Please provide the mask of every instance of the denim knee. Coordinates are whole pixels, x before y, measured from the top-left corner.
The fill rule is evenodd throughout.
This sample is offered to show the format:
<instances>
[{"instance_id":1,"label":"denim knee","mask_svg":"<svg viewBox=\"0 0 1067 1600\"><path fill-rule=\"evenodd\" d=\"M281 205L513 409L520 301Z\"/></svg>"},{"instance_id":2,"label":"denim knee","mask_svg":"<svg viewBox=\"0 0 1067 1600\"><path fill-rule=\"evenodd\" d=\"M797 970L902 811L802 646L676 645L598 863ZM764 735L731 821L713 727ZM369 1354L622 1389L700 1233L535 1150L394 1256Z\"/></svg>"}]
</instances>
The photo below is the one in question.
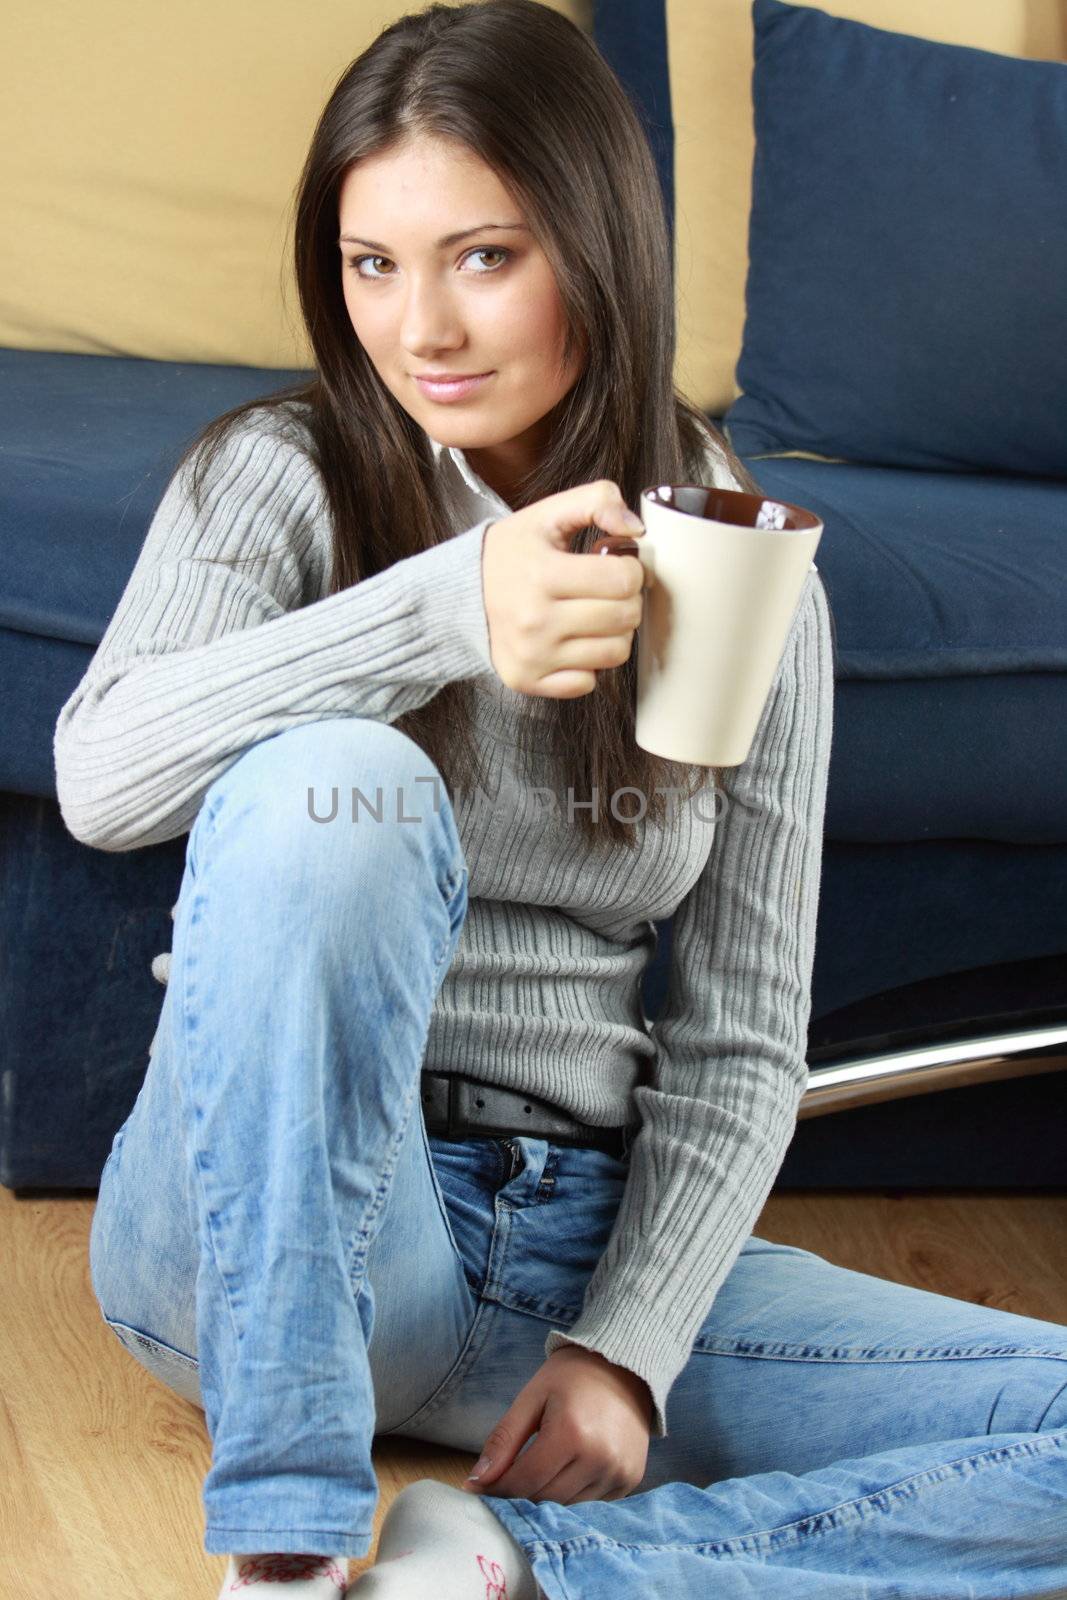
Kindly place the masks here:
<instances>
[{"instance_id":1,"label":"denim knee","mask_svg":"<svg viewBox=\"0 0 1067 1600\"><path fill-rule=\"evenodd\" d=\"M436 765L416 742L389 723L358 717L335 717L302 724L250 746L209 788L193 828L216 829L224 819L229 827L242 823L242 836L273 870L298 864L302 876L315 869L327 885L339 868L347 878L362 852L369 851L376 861L395 851L430 865L441 887L451 892L468 871L447 787Z\"/></svg>"}]
</instances>

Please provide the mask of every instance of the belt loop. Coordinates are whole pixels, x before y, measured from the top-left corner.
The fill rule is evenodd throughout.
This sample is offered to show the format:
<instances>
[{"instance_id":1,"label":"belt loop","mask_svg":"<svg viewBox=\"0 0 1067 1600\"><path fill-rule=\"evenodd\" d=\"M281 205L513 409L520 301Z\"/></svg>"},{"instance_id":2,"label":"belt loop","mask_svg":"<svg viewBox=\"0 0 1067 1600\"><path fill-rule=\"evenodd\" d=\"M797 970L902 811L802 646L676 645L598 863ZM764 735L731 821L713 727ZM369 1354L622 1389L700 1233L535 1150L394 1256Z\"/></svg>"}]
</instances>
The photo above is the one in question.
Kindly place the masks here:
<instances>
[{"instance_id":1,"label":"belt loop","mask_svg":"<svg viewBox=\"0 0 1067 1600\"><path fill-rule=\"evenodd\" d=\"M453 1139L458 1139L460 1135L457 1125L458 1121L458 1081L454 1074L449 1074L447 1078L447 1092L448 1096L447 1109L447 1122L446 1137Z\"/></svg>"}]
</instances>

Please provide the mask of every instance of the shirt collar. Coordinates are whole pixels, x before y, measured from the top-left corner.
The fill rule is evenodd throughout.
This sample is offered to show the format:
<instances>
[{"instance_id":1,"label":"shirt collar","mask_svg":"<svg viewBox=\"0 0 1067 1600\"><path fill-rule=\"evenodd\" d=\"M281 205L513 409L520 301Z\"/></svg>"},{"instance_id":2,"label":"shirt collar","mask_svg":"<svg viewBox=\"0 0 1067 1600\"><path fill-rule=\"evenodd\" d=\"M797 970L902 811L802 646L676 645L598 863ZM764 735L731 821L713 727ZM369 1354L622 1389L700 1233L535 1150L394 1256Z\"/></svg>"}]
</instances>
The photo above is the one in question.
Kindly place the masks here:
<instances>
[{"instance_id":1,"label":"shirt collar","mask_svg":"<svg viewBox=\"0 0 1067 1600\"><path fill-rule=\"evenodd\" d=\"M451 463L470 492L475 496L490 503L495 510L499 510L505 515L511 515L511 509L495 491L491 489L475 471L461 448L454 446L445 446L427 434L431 447L435 464L440 469L443 463Z\"/></svg>"}]
</instances>

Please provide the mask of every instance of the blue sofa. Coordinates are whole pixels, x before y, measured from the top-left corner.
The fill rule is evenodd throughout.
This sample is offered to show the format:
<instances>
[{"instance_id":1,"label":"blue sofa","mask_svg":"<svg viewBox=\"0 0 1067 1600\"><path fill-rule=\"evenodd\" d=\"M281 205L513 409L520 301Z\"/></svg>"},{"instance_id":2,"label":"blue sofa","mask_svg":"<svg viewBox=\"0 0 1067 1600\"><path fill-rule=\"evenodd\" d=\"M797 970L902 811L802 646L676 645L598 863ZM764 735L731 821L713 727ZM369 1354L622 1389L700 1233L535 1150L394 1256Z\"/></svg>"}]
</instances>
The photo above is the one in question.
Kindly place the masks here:
<instances>
[{"instance_id":1,"label":"blue sofa","mask_svg":"<svg viewBox=\"0 0 1067 1600\"><path fill-rule=\"evenodd\" d=\"M873 464L740 450L766 494L814 509L826 524L817 559L836 623L836 711L808 1053L813 1082L776 1187L1063 1187L1067 1176L1067 722L1067 481L1063 476ZM56 800L52 737L59 710L81 678L113 612L182 448L204 422L244 399L271 394L304 376L298 373L0 348L0 672L5 712L0 750L0 1034L0 1182L17 1192L94 1188L112 1139L139 1091L164 992L149 971L152 956L169 947L186 840L118 854L85 847L66 831ZM620 2L598 10L598 40L645 116L671 211L669 102L665 97L664 7ZM666 922L643 988L646 1013L654 1021L665 995L671 928ZM942 612L960 618L960 572L968 578L963 620L948 644L929 623ZM917 572L925 607L915 608Z\"/></svg>"}]
</instances>

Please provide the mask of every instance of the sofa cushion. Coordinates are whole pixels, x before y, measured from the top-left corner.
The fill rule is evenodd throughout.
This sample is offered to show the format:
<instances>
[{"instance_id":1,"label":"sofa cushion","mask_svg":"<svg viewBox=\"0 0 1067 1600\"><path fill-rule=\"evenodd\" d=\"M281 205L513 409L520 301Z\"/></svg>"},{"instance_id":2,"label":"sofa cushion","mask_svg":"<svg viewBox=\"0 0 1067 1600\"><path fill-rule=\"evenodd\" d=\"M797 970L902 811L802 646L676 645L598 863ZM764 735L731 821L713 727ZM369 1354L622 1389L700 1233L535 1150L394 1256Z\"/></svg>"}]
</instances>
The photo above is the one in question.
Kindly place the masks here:
<instances>
[{"instance_id":1,"label":"sofa cushion","mask_svg":"<svg viewBox=\"0 0 1067 1600\"><path fill-rule=\"evenodd\" d=\"M787 459L750 458L747 464L765 491L817 512L825 524L815 560L836 602L837 678L891 681L1016 673L1067 672L1067 486L1055 480L976 473L949 473Z\"/></svg>"},{"instance_id":2,"label":"sofa cushion","mask_svg":"<svg viewBox=\"0 0 1067 1600\"><path fill-rule=\"evenodd\" d=\"M817 557L837 629L837 719L827 811L828 836L870 839L973 836L1045 842L1067 836L1067 630L1061 598L1067 586L1067 543L1062 536L1065 487L1050 481L914 472L783 459L748 462L766 492L817 511L826 524ZM244 399L276 393L305 374L0 350L0 430L7 443L0 467L0 520L21 535L0 542L0 679L8 689L4 738L0 743L0 789L55 796L52 736L60 708L79 682L119 600L179 453L203 423Z\"/></svg>"},{"instance_id":3,"label":"sofa cushion","mask_svg":"<svg viewBox=\"0 0 1067 1600\"><path fill-rule=\"evenodd\" d=\"M755 0L754 112L756 134L744 342L736 376L743 392L726 415L728 438L742 456L796 451L892 466L1067 476L1067 338L1067 68L1062 63L1027 61L885 31L780 0Z\"/></svg>"},{"instance_id":4,"label":"sofa cushion","mask_svg":"<svg viewBox=\"0 0 1067 1600\"><path fill-rule=\"evenodd\" d=\"M1062 482L987 474L951 474L784 458L746 460L764 492L815 511L825 524L815 560L828 595L835 627L835 727L826 820L828 838L865 842L965 838L1037 843L1067 842L1067 539L1063 537L1067 488Z\"/></svg>"},{"instance_id":5,"label":"sofa cushion","mask_svg":"<svg viewBox=\"0 0 1067 1600\"><path fill-rule=\"evenodd\" d=\"M4 683L4 734L0 744L0 788L31 795L55 795L53 736L59 710L79 682L123 592L157 506L183 450L206 422L244 400L273 394L307 377L307 372L177 363L0 348L0 525L7 533L0 541L0 683Z\"/></svg>"},{"instance_id":6,"label":"sofa cushion","mask_svg":"<svg viewBox=\"0 0 1067 1600\"><path fill-rule=\"evenodd\" d=\"M628 87L647 100L658 124L668 123L674 213L679 382L704 410L721 415L738 395L735 371L742 344L748 230L754 145L752 103L753 27L750 3L741 0L596 0L597 40ZM1063 0L997 0L993 5L957 0L829 0L821 9L876 27L1019 57L1060 62L1065 55ZM656 86L649 54L662 27L666 29L669 87ZM668 144L665 136L657 135L657 150Z\"/></svg>"}]
</instances>

